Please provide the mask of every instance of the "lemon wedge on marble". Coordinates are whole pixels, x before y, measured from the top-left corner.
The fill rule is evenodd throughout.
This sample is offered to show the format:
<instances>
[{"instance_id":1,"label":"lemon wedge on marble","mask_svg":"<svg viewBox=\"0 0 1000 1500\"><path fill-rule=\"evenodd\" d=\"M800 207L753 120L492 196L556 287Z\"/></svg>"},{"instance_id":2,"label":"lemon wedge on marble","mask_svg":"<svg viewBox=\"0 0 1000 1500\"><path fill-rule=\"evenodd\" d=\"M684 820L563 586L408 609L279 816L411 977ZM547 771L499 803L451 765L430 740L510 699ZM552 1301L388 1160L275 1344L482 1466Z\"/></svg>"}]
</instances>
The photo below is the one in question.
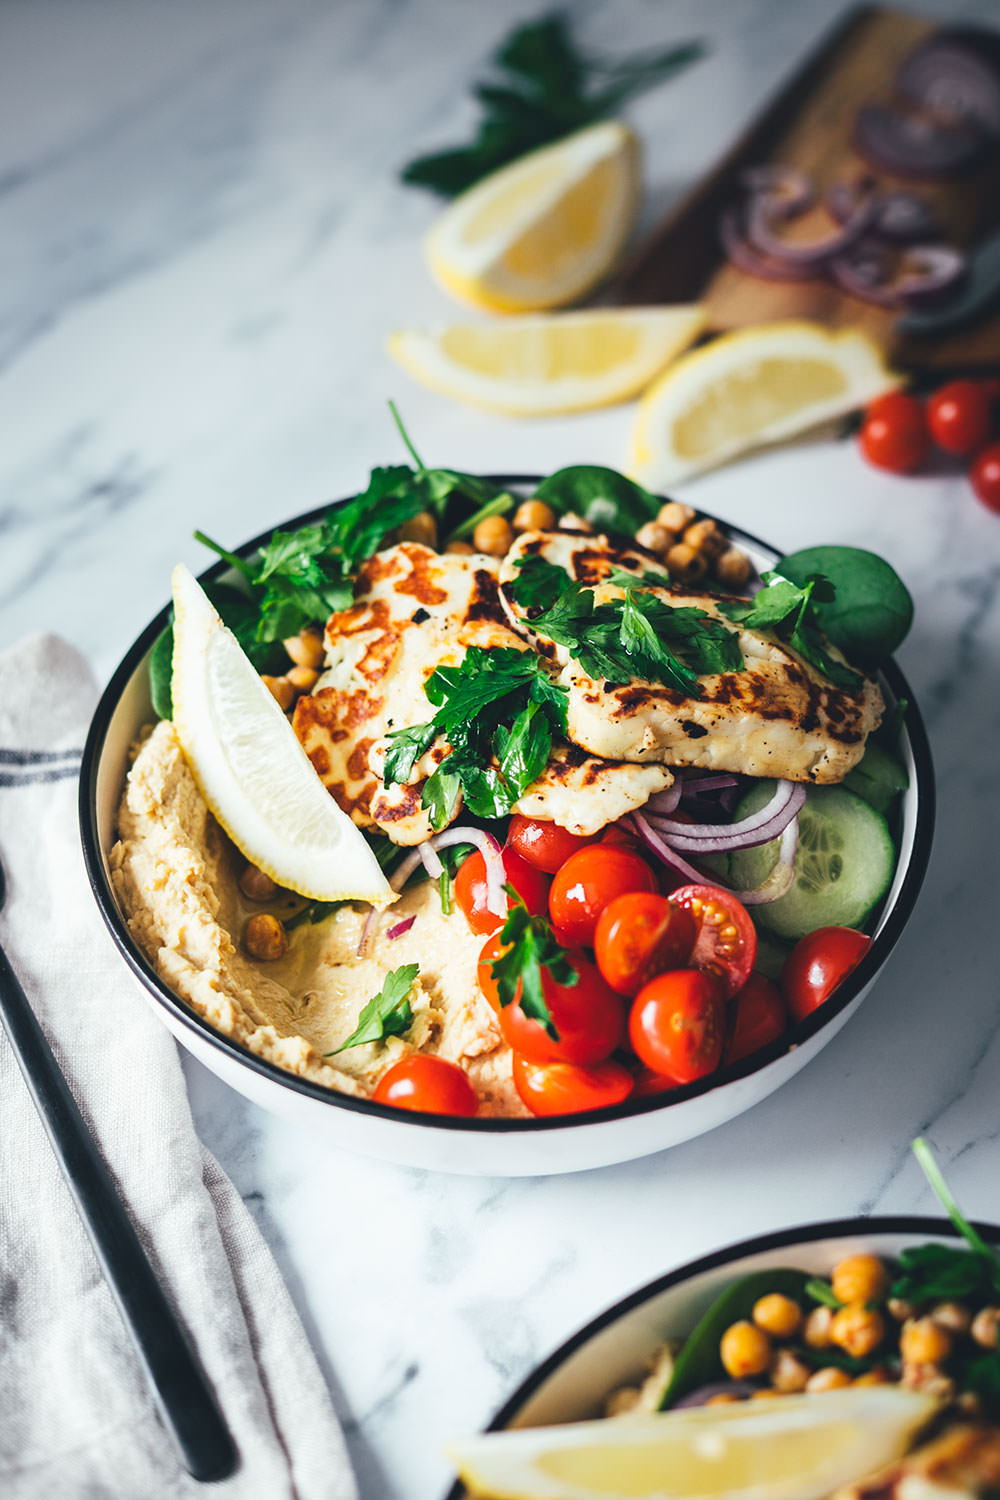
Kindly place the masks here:
<instances>
[{"instance_id":1,"label":"lemon wedge on marble","mask_svg":"<svg viewBox=\"0 0 1000 1500\"><path fill-rule=\"evenodd\" d=\"M524 156L494 172L457 197L436 220L423 244L430 272L447 292L474 306L495 312L524 312L564 305L579 299L603 277L618 256L633 225L639 200L640 180L638 141L627 125L610 120L586 128Z\"/></svg>"},{"instance_id":2,"label":"lemon wedge on marble","mask_svg":"<svg viewBox=\"0 0 1000 1500\"><path fill-rule=\"evenodd\" d=\"M903 379L888 367L878 346L861 330L830 331L818 324L802 320L755 325L723 335L676 360L646 392L640 403L632 438L629 471L646 486L659 490L714 466L750 448L789 437L830 418L842 416L900 385Z\"/></svg>"},{"instance_id":3,"label":"lemon wedge on marble","mask_svg":"<svg viewBox=\"0 0 1000 1500\"><path fill-rule=\"evenodd\" d=\"M818 1500L903 1455L917 1429L934 1413L937 1402L928 1395L892 1386L872 1386L815 1394L577 1423L571 1425L490 1433L449 1446L470 1495L500 1500L703 1500Z\"/></svg>"},{"instance_id":4,"label":"lemon wedge on marble","mask_svg":"<svg viewBox=\"0 0 1000 1500\"><path fill-rule=\"evenodd\" d=\"M610 405L636 395L700 333L706 316L698 304L657 308L604 309L516 316L487 323L458 323L436 328L402 330L389 340L390 353L416 380L453 398L487 410L513 416L544 416Z\"/></svg>"},{"instance_id":5,"label":"lemon wedge on marble","mask_svg":"<svg viewBox=\"0 0 1000 1500\"><path fill-rule=\"evenodd\" d=\"M183 751L210 810L241 852L279 885L312 899L330 901L359 899L381 908L396 899L363 835L327 792L274 698L190 571L178 564L172 578L175 617L172 686L175 728Z\"/></svg>"}]
</instances>

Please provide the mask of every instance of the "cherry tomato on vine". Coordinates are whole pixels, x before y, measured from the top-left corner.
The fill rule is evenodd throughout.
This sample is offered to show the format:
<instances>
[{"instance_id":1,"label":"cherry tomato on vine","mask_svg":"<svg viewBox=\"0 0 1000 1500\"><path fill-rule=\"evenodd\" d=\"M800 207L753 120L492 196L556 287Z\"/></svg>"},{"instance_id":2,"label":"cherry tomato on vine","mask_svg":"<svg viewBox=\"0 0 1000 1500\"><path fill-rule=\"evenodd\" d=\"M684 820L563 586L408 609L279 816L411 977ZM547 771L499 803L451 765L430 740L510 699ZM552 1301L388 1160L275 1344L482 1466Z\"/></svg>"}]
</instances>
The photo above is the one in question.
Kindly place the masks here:
<instances>
[{"instance_id":1,"label":"cherry tomato on vine","mask_svg":"<svg viewBox=\"0 0 1000 1500\"><path fill-rule=\"evenodd\" d=\"M543 995L559 1038L554 1040L539 1021L525 1014L520 1004L521 988L519 983L515 1001L501 1008L496 984L491 971L491 964L503 951L499 936L493 935L481 951L478 973L481 987L493 1009L498 1013L501 1032L512 1049L533 1061L590 1064L606 1059L624 1040L626 1019L623 1002L604 981L596 968L580 954L570 953L567 958L577 976L575 985L558 984L545 966L541 965L541 982Z\"/></svg>"},{"instance_id":2,"label":"cherry tomato on vine","mask_svg":"<svg viewBox=\"0 0 1000 1500\"><path fill-rule=\"evenodd\" d=\"M933 440L944 452L967 457L982 448L989 438L992 427L992 402L984 382L963 379L948 382L927 399L926 422Z\"/></svg>"},{"instance_id":3,"label":"cherry tomato on vine","mask_svg":"<svg viewBox=\"0 0 1000 1500\"><path fill-rule=\"evenodd\" d=\"M646 985L634 1000L630 1014L629 1034L633 1049L646 1066L682 1084L692 1082L714 1071L721 1061L724 1039L724 1002L718 982L713 976L700 970L684 969L662 974Z\"/></svg>"},{"instance_id":4,"label":"cherry tomato on vine","mask_svg":"<svg viewBox=\"0 0 1000 1500\"><path fill-rule=\"evenodd\" d=\"M747 911L732 893L706 884L693 884L679 887L669 894L670 902L688 911L695 920L697 930L690 961L692 967L710 972L722 981L725 999L731 997L746 983L754 964L757 946L756 930Z\"/></svg>"},{"instance_id":5,"label":"cherry tomato on vine","mask_svg":"<svg viewBox=\"0 0 1000 1500\"><path fill-rule=\"evenodd\" d=\"M854 929L836 926L818 928L800 939L786 959L782 973L781 986L793 1018L797 1021L803 1020L825 1001L856 966L870 945L871 938Z\"/></svg>"},{"instance_id":6,"label":"cherry tomato on vine","mask_svg":"<svg viewBox=\"0 0 1000 1500\"><path fill-rule=\"evenodd\" d=\"M513 1057L513 1078L518 1094L529 1110L537 1116L561 1115L599 1109L621 1103L633 1090L633 1077L625 1067L610 1059L587 1067L561 1062L546 1064L535 1063L515 1053Z\"/></svg>"},{"instance_id":7,"label":"cherry tomato on vine","mask_svg":"<svg viewBox=\"0 0 1000 1500\"><path fill-rule=\"evenodd\" d=\"M621 994L633 995L655 975L688 965L696 934L695 922L689 913L656 893L641 891L626 893L611 900L600 913L594 935L595 956L601 973L609 985Z\"/></svg>"},{"instance_id":8,"label":"cherry tomato on vine","mask_svg":"<svg viewBox=\"0 0 1000 1500\"><path fill-rule=\"evenodd\" d=\"M1000 515L1000 441L985 448L975 459L970 470L970 481L977 498L989 509Z\"/></svg>"},{"instance_id":9,"label":"cherry tomato on vine","mask_svg":"<svg viewBox=\"0 0 1000 1500\"><path fill-rule=\"evenodd\" d=\"M478 1112L478 1098L465 1072L460 1066L435 1056L415 1053L402 1059L387 1070L378 1083L372 1096L375 1101L402 1109L449 1115L472 1116Z\"/></svg>"},{"instance_id":10,"label":"cherry tomato on vine","mask_svg":"<svg viewBox=\"0 0 1000 1500\"><path fill-rule=\"evenodd\" d=\"M733 1063L756 1052L782 1035L788 1023L788 1015L785 1002L778 987L763 974L753 971L746 983L734 998L731 1007L731 1028L724 1050L724 1063Z\"/></svg>"},{"instance_id":11,"label":"cherry tomato on vine","mask_svg":"<svg viewBox=\"0 0 1000 1500\"><path fill-rule=\"evenodd\" d=\"M507 846L513 849L525 860L539 870L552 874L574 853L596 841L596 836L584 836L576 835L556 823L515 814L511 817L507 837Z\"/></svg>"},{"instance_id":12,"label":"cherry tomato on vine","mask_svg":"<svg viewBox=\"0 0 1000 1500\"><path fill-rule=\"evenodd\" d=\"M563 946L573 947L592 944L598 917L606 905L617 896L634 891L658 892L657 878L648 863L631 850L614 844L596 844L571 855L554 876L549 894L549 909L556 938Z\"/></svg>"},{"instance_id":13,"label":"cherry tomato on vine","mask_svg":"<svg viewBox=\"0 0 1000 1500\"><path fill-rule=\"evenodd\" d=\"M867 408L859 439L862 454L874 466L896 473L909 473L919 468L928 453L930 442L923 406L917 398L896 391L879 398Z\"/></svg>"},{"instance_id":14,"label":"cherry tomato on vine","mask_svg":"<svg viewBox=\"0 0 1000 1500\"><path fill-rule=\"evenodd\" d=\"M486 867L483 855L477 850L468 856L458 869L453 886L455 899L465 915L470 928L474 933L487 934L503 925L504 918L494 913L487 905ZM531 914L538 915L545 912L548 900L549 880L512 848L505 848L502 853L506 882L512 885ZM514 904L508 899L508 907Z\"/></svg>"}]
</instances>

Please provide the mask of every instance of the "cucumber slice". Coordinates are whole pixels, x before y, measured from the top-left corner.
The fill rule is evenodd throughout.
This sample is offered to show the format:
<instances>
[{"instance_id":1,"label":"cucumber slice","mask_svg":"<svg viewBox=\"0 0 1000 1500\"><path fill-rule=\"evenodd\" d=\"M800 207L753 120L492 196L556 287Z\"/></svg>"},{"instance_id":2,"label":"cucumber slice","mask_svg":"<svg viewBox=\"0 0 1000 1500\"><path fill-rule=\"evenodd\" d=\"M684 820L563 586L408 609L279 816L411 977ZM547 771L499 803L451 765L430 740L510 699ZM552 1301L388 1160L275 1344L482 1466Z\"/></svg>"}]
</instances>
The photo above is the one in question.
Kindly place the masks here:
<instances>
[{"instance_id":1,"label":"cucumber slice","mask_svg":"<svg viewBox=\"0 0 1000 1500\"><path fill-rule=\"evenodd\" d=\"M818 928L830 925L859 927L890 886L896 862L896 851L885 819L860 797L840 786L810 787L799 820L799 842L794 865L794 881L790 890L776 901L753 908L756 922L782 937L796 939ZM737 890L753 888L763 882L778 860L778 840L758 847L734 852L730 857L730 875ZM761 808L773 794L775 782L768 780L750 789L735 811L736 821Z\"/></svg>"},{"instance_id":2,"label":"cucumber slice","mask_svg":"<svg viewBox=\"0 0 1000 1500\"><path fill-rule=\"evenodd\" d=\"M860 796L879 813L886 817L902 790L906 790L909 784L907 773L897 759L875 742L870 741L861 760L847 775L843 784L846 788Z\"/></svg>"}]
</instances>

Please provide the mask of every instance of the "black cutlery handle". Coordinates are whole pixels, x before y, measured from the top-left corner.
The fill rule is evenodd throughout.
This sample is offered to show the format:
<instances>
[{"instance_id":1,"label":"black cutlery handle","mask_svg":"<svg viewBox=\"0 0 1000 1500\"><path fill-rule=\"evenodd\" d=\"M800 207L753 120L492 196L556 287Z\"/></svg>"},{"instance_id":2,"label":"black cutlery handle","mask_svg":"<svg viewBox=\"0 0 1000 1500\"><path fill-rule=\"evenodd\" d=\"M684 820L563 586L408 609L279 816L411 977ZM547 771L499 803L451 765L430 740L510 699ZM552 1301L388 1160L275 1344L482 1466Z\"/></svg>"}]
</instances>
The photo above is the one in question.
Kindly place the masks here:
<instances>
[{"instance_id":1,"label":"black cutlery handle","mask_svg":"<svg viewBox=\"0 0 1000 1500\"><path fill-rule=\"evenodd\" d=\"M186 1468L197 1481L216 1481L232 1475L238 1463L237 1450L203 1369L149 1262L110 1175L32 1009L4 951L0 947L0 1018L113 1294L149 1378L164 1421L175 1438Z\"/></svg>"}]
</instances>

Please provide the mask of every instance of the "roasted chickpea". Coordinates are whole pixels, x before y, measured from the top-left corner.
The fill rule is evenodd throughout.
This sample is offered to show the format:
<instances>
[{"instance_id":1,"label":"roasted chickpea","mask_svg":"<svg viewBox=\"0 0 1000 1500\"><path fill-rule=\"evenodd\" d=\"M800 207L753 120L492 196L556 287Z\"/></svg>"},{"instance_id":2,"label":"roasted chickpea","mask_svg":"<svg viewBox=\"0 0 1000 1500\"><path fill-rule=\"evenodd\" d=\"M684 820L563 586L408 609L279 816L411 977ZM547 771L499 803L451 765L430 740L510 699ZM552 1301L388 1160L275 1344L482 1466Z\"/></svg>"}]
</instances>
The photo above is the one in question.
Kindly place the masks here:
<instances>
[{"instance_id":1,"label":"roasted chickpea","mask_svg":"<svg viewBox=\"0 0 1000 1500\"><path fill-rule=\"evenodd\" d=\"M695 517L695 512L690 506L674 501L668 501L661 507L656 518L659 524L675 534L681 534L686 527L692 523Z\"/></svg>"},{"instance_id":2,"label":"roasted chickpea","mask_svg":"<svg viewBox=\"0 0 1000 1500\"><path fill-rule=\"evenodd\" d=\"M684 543L677 543L670 548L666 555L665 560L670 574L676 579L684 583L694 584L703 580L707 572L708 565L704 555L696 551Z\"/></svg>"},{"instance_id":3,"label":"roasted chickpea","mask_svg":"<svg viewBox=\"0 0 1000 1500\"><path fill-rule=\"evenodd\" d=\"M512 519L513 528L516 533L532 530L547 530L555 527L556 517L555 513L547 503L537 499L530 499L521 503L517 508Z\"/></svg>"},{"instance_id":4,"label":"roasted chickpea","mask_svg":"<svg viewBox=\"0 0 1000 1500\"><path fill-rule=\"evenodd\" d=\"M899 1341L900 1355L904 1364L911 1366L939 1365L948 1357L952 1348L952 1335L927 1315L904 1323L900 1331Z\"/></svg>"},{"instance_id":5,"label":"roasted chickpea","mask_svg":"<svg viewBox=\"0 0 1000 1500\"><path fill-rule=\"evenodd\" d=\"M885 1320L880 1312L857 1302L848 1304L834 1314L830 1329L831 1342L853 1357L862 1358L872 1353L884 1339L886 1334Z\"/></svg>"},{"instance_id":6,"label":"roasted chickpea","mask_svg":"<svg viewBox=\"0 0 1000 1500\"><path fill-rule=\"evenodd\" d=\"M714 520L706 518L689 524L683 532L683 542L700 552L710 559L718 557L726 550L727 541Z\"/></svg>"},{"instance_id":7,"label":"roasted chickpea","mask_svg":"<svg viewBox=\"0 0 1000 1500\"><path fill-rule=\"evenodd\" d=\"M303 666L294 666L285 674L287 679L298 692L308 692L313 688L320 675L318 670Z\"/></svg>"},{"instance_id":8,"label":"roasted chickpea","mask_svg":"<svg viewBox=\"0 0 1000 1500\"><path fill-rule=\"evenodd\" d=\"M828 1307L822 1305L816 1307L808 1314L804 1326L803 1335L805 1343L811 1348L820 1349L828 1347L831 1343L830 1330L833 1318L833 1311Z\"/></svg>"},{"instance_id":9,"label":"roasted chickpea","mask_svg":"<svg viewBox=\"0 0 1000 1500\"><path fill-rule=\"evenodd\" d=\"M467 541L463 539L454 539L447 543L444 550L446 554L465 555L471 555L475 552L475 548Z\"/></svg>"},{"instance_id":10,"label":"roasted chickpea","mask_svg":"<svg viewBox=\"0 0 1000 1500\"><path fill-rule=\"evenodd\" d=\"M969 1332L972 1321L972 1311L963 1304L956 1301L942 1301L930 1309L929 1315L934 1322L952 1334L960 1336Z\"/></svg>"},{"instance_id":11,"label":"roasted chickpea","mask_svg":"<svg viewBox=\"0 0 1000 1500\"><path fill-rule=\"evenodd\" d=\"M272 900L278 888L276 884L267 874L252 863L247 863L240 875L238 881L239 887L244 896L253 901L264 902Z\"/></svg>"},{"instance_id":12,"label":"roasted chickpea","mask_svg":"<svg viewBox=\"0 0 1000 1500\"><path fill-rule=\"evenodd\" d=\"M971 1324L971 1335L974 1341L982 1347L990 1349L996 1349L1000 1340L1000 1308L992 1306L986 1306L978 1311Z\"/></svg>"},{"instance_id":13,"label":"roasted chickpea","mask_svg":"<svg viewBox=\"0 0 1000 1500\"><path fill-rule=\"evenodd\" d=\"M805 1390L812 1368L789 1349L779 1349L774 1354L770 1367L769 1375L773 1388L782 1393L793 1393Z\"/></svg>"},{"instance_id":14,"label":"roasted chickpea","mask_svg":"<svg viewBox=\"0 0 1000 1500\"><path fill-rule=\"evenodd\" d=\"M593 533L595 529L593 525L583 517L574 512L565 512L558 520L557 525L559 529L589 533Z\"/></svg>"},{"instance_id":15,"label":"roasted chickpea","mask_svg":"<svg viewBox=\"0 0 1000 1500\"><path fill-rule=\"evenodd\" d=\"M318 670L323 665L325 653L323 638L319 632L311 629L305 629L296 635L285 639L282 644L294 665Z\"/></svg>"},{"instance_id":16,"label":"roasted chickpea","mask_svg":"<svg viewBox=\"0 0 1000 1500\"><path fill-rule=\"evenodd\" d=\"M844 1388L852 1384L852 1378L847 1372L837 1367L828 1366L814 1371L809 1377L806 1383L805 1390L811 1393L824 1392Z\"/></svg>"},{"instance_id":17,"label":"roasted chickpea","mask_svg":"<svg viewBox=\"0 0 1000 1500\"><path fill-rule=\"evenodd\" d=\"M768 1368L771 1356L771 1344L767 1335L753 1323L748 1320L741 1320L729 1326L723 1334L720 1343L720 1359L727 1373L734 1379L742 1379L762 1373Z\"/></svg>"},{"instance_id":18,"label":"roasted chickpea","mask_svg":"<svg viewBox=\"0 0 1000 1500\"><path fill-rule=\"evenodd\" d=\"M832 1288L835 1296L844 1304L883 1301L888 1292L891 1278L888 1268L879 1257L869 1254L855 1254L844 1258L834 1266L831 1277Z\"/></svg>"},{"instance_id":19,"label":"roasted chickpea","mask_svg":"<svg viewBox=\"0 0 1000 1500\"><path fill-rule=\"evenodd\" d=\"M259 913L250 917L244 930L244 944L248 953L253 957L262 961L271 961L281 958L288 949L288 935L282 923L271 913Z\"/></svg>"},{"instance_id":20,"label":"roasted chickpea","mask_svg":"<svg viewBox=\"0 0 1000 1500\"><path fill-rule=\"evenodd\" d=\"M658 556L664 556L676 541L675 535L656 521L651 521L644 524L636 534L636 542L642 547Z\"/></svg>"},{"instance_id":21,"label":"roasted chickpea","mask_svg":"<svg viewBox=\"0 0 1000 1500\"><path fill-rule=\"evenodd\" d=\"M478 522L473 533L473 545L476 551L492 556L501 557L507 553L513 541L513 530L508 520L501 516L488 516Z\"/></svg>"},{"instance_id":22,"label":"roasted chickpea","mask_svg":"<svg viewBox=\"0 0 1000 1500\"><path fill-rule=\"evenodd\" d=\"M287 712L293 706L297 691L286 676L272 676L268 674L261 674L261 679L281 708L283 712Z\"/></svg>"},{"instance_id":23,"label":"roasted chickpea","mask_svg":"<svg viewBox=\"0 0 1000 1500\"><path fill-rule=\"evenodd\" d=\"M432 548L436 547L437 539L437 524L433 515L427 511L421 511L400 525L398 532L399 540L420 544Z\"/></svg>"},{"instance_id":24,"label":"roasted chickpea","mask_svg":"<svg viewBox=\"0 0 1000 1500\"><path fill-rule=\"evenodd\" d=\"M716 558L714 566L716 577L719 583L730 589L741 589L747 582L753 569L750 560L739 548L731 547L724 551Z\"/></svg>"},{"instance_id":25,"label":"roasted chickpea","mask_svg":"<svg viewBox=\"0 0 1000 1500\"><path fill-rule=\"evenodd\" d=\"M752 1309L752 1320L760 1328L772 1337L780 1340L792 1338L797 1332L802 1322L802 1312L797 1303L791 1298L779 1293L771 1293L757 1300Z\"/></svg>"}]
</instances>

